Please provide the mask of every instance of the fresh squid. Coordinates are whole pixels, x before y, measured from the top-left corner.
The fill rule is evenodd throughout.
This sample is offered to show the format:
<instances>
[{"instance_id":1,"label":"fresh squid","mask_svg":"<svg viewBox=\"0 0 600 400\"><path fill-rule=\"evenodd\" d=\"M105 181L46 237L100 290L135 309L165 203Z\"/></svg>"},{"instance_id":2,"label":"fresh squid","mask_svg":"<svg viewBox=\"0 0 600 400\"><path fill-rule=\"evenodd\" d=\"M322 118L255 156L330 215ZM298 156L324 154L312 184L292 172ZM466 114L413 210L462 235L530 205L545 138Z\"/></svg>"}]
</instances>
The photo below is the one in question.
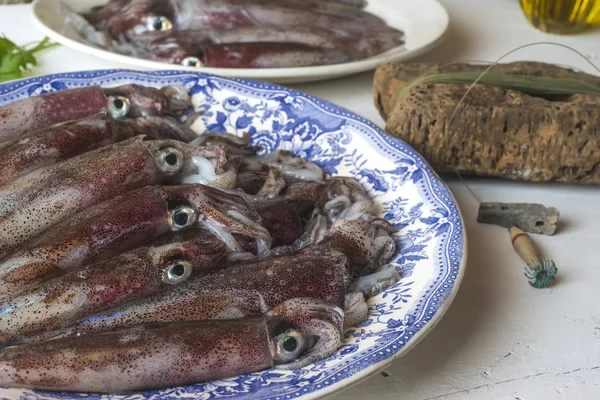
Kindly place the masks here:
<instances>
[{"instance_id":1,"label":"fresh squid","mask_svg":"<svg viewBox=\"0 0 600 400\"><path fill-rule=\"evenodd\" d=\"M365 35L365 32L395 32L377 17L351 7L337 6L319 1L312 1L308 7L303 1L227 0L134 0L120 7L108 6L118 9L113 13L107 13L108 18L96 22L96 28L104 29L114 38L124 35L132 36L143 32L198 29L203 30L228 30L251 27L277 27L314 26L328 29L332 28L352 34ZM93 13L88 19L94 21Z\"/></svg>"},{"instance_id":2,"label":"fresh squid","mask_svg":"<svg viewBox=\"0 0 600 400\"><path fill-rule=\"evenodd\" d=\"M166 87L161 90L137 85L126 85L112 88L102 88L98 86L93 86L49 93L17 101L0 107L0 143L9 140L24 133L48 127L54 124L78 119L104 112L112 118L117 119L128 117L132 118L150 115L172 115L190 106L191 102L187 91L181 87Z\"/></svg>"},{"instance_id":3,"label":"fresh squid","mask_svg":"<svg viewBox=\"0 0 600 400\"><path fill-rule=\"evenodd\" d=\"M279 6L284 6L296 8L300 7L309 8L322 12L325 12L340 16L350 16L366 18L374 20L379 20L376 16L349 7L354 7L363 8L367 3L362 0L278 0ZM107 22L113 17L123 11L123 7L128 5L129 0L111 0L105 5L92 8L90 12L84 15L88 21L99 28L104 28ZM154 4L140 2L137 6L138 10L143 12L152 8L152 11L160 11L160 3L155 1ZM264 4L274 3L273 0L255 0L256 3L262 2ZM170 12L168 5L163 9ZM162 3L168 3L163 0Z\"/></svg>"},{"instance_id":4,"label":"fresh squid","mask_svg":"<svg viewBox=\"0 0 600 400\"><path fill-rule=\"evenodd\" d=\"M277 150L264 155L252 157L247 157L235 161L238 165L238 171L260 171L266 166L277 169L285 180L290 181L300 180L303 181L322 181L324 178L324 174L321 168L312 162L305 160L286 150Z\"/></svg>"},{"instance_id":5,"label":"fresh squid","mask_svg":"<svg viewBox=\"0 0 600 400\"><path fill-rule=\"evenodd\" d=\"M251 136L244 132L241 136L234 135L224 132L218 132L208 131L202 133L198 140L200 144L207 146L223 147L230 157L243 157L254 156L263 149L257 146L250 146ZM195 119L193 120L187 120L186 123L193 127Z\"/></svg>"},{"instance_id":6,"label":"fresh squid","mask_svg":"<svg viewBox=\"0 0 600 400\"><path fill-rule=\"evenodd\" d=\"M288 151L279 150L259 157L254 155L234 158L227 163L236 171L238 192L250 203L261 202L278 197L284 193L288 184L300 181L322 181L325 173L316 164L302 159ZM314 206L315 202L312 198L303 199L298 196L286 196L296 202L301 201Z\"/></svg>"},{"instance_id":7,"label":"fresh squid","mask_svg":"<svg viewBox=\"0 0 600 400\"><path fill-rule=\"evenodd\" d=\"M298 297L303 297L323 300L342 308L345 304L346 289L345 268L346 257L338 252L316 251L305 250L295 254L266 259L256 259L236 262L222 267L217 271L193 277L186 282L171 289L132 303L120 305L108 311L86 317L60 330L51 331L37 336L32 336L29 340L33 341L56 336L61 337L117 329L127 326L150 323L218 319L230 319L257 316L261 315L273 309L283 302ZM28 341L24 334L21 340Z\"/></svg>"},{"instance_id":8,"label":"fresh squid","mask_svg":"<svg viewBox=\"0 0 600 400\"><path fill-rule=\"evenodd\" d=\"M161 117L151 116L134 119L114 120L103 113L95 116L88 117L78 120L61 123L26 134L0 144L0 185L34 170L52 165L64 160L107 145L116 143L138 135L144 134L154 139L174 139L189 142L197 138L197 134L185 125L170 117Z\"/></svg>"},{"instance_id":9,"label":"fresh squid","mask_svg":"<svg viewBox=\"0 0 600 400\"><path fill-rule=\"evenodd\" d=\"M396 251L396 244L390 235L392 228L390 223L382 219L372 217L352 220L340 220L334 221L331 228L320 245L332 249L338 250L347 256L346 272L349 285L362 275L369 274L386 269L388 261L392 258ZM393 280L397 275L394 268L389 271Z\"/></svg>"},{"instance_id":10,"label":"fresh squid","mask_svg":"<svg viewBox=\"0 0 600 400\"><path fill-rule=\"evenodd\" d=\"M395 268L385 264L392 256L383 249L390 244L375 235L376 228L369 229L370 221L361 220L347 221L343 229L339 228L323 242L298 251L270 258L245 260L224 265L222 269L200 276L196 276L179 286L139 301L119 306L105 312L90 316L61 329L22 339L26 341L38 341L54 337L62 337L109 330L135 324L196 320L241 318L260 315L273 309L285 301L298 297L311 298L329 302L345 310L347 323L354 325L365 320L367 313L365 295L369 297L396 283L401 278ZM359 275L368 273L357 280Z\"/></svg>"},{"instance_id":11,"label":"fresh squid","mask_svg":"<svg viewBox=\"0 0 600 400\"><path fill-rule=\"evenodd\" d=\"M194 30L159 32L152 32L135 36L131 41L113 42L110 46L114 47L114 51L132 56L190 66L225 67L241 67L246 68L259 67L284 66L291 67L295 66L339 63L369 57L386 51L402 44L402 36L397 34L375 34L364 37L343 34L319 27L253 28L222 31L211 30L207 31ZM238 54L239 60L231 57ZM292 54L298 55L292 58Z\"/></svg>"},{"instance_id":12,"label":"fresh squid","mask_svg":"<svg viewBox=\"0 0 600 400\"><path fill-rule=\"evenodd\" d=\"M337 220L329 225L324 216L318 215L309 222L303 235L291 245L278 247L272 250L272 254L289 254L304 248L312 247L338 250L347 256L346 272L348 286L362 275L381 271L388 268L388 262L396 252L396 245L390 234L393 227L385 220L368 216L352 220ZM394 278L397 274L390 269L388 273Z\"/></svg>"},{"instance_id":13,"label":"fresh squid","mask_svg":"<svg viewBox=\"0 0 600 400\"><path fill-rule=\"evenodd\" d=\"M0 303L0 342L6 342L18 336L26 336L63 325L82 317L133 300L151 295L172 285L178 285L186 281L192 274L215 266L221 260L225 258L226 248L224 244L211 234L203 234L198 231L187 231L186 234L170 235L151 244L121 254L111 259L72 271L62 276L39 285L32 291Z\"/></svg>"},{"instance_id":14,"label":"fresh squid","mask_svg":"<svg viewBox=\"0 0 600 400\"><path fill-rule=\"evenodd\" d=\"M76 91L65 91L23 105L27 122L13 120L17 108L0 107L0 386L113 394L191 384L270 368L297 369L332 355L343 343L343 330L368 318L367 299L395 284L401 277L391 261L397 249L389 222L377 217L378 207L357 181L349 177L329 178L319 166L284 149L258 156L260 148L250 146L250 135L235 136L222 132L193 132L199 115L183 116L190 103L189 92L178 86L144 90L132 85L111 89L93 88L86 104ZM276 66L273 54L298 49L359 57L376 50L378 37L396 38L397 33L375 17L365 15L355 0L116 0L93 11L95 28L121 30L113 37L104 36L115 46L153 38L147 45L158 58L163 50L185 58L207 56L206 48L228 49L220 54L231 65ZM37 107L58 107L69 100L83 103L52 121L40 111L44 127L36 128L37 119L26 116ZM280 15L296 24L276 26L269 22ZM1 139L5 119L15 138ZM294 62L296 66L307 60L305 52ZM345 22L325 27L325 21ZM229 23L234 29L222 32ZM187 52L199 47L202 53Z\"/></svg>"},{"instance_id":15,"label":"fresh squid","mask_svg":"<svg viewBox=\"0 0 600 400\"><path fill-rule=\"evenodd\" d=\"M349 62L353 59L349 54L339 50L333 50L310 47L302 44L272 43L238 43L224 44L202 43L187 43L180 41L175 51L171 51L172 44L165 46L154 42L146 52L137 52L135 56L192 67L233 68L275 68L304 67L337 64Z\"/></svg>"},{"instance_id":16,"label":"fresh squid","mask_svg":"<svg viewBox=\"0 0 600 400\"><path fill-rule=\"evenodd\" d=\"M331 224L337 220L343 220L370 219L375 213L375 203L368 196L356 180L346 177L334 177L325 181L308 181L292 183L281 192L281 198L304 202L312 211L311 219L306 223L303 235L292 246L276 249L279 253L297 250L322 241L331 228Z\"/></svg>"},{"instance_id":17,"label":"fresh squid","mask_svg":"<svg viewBox=\"0 0 600 400\"><path fill-rule=\"evenodd\" d=\"M304 221L306 221L309 207L301 202L281 199L276 199L251 205L251 208L260 215L263 227L271 234L273 247L291 245L300 238L303 232Z\"/></svg>"},{"instance_id":18,"label":"fresh squid","mask_svg":"<svg viewBox=\"0 0 600 400\"><path fill-rule=\"evenodd\" d=\"M145 187L113 198L63 221L25 245L0 264L0 299L21 293L55 276L99 260L104 260L170 231L179 231L196 227L206 228L226 244L230 251L240 252L245 250L234 234L255 239L258 253L265 253L271 246L272 239L269 232L259 224L261 217L256 211L250 209L240 197L198 184L177 186L157 186ZM287 222L294 222L295 214L288 208L289 217L285 217ZM287 244L293 239L285 232ZM276 222L271 222L266 225L276 228ZM297 232L300 226L287 228ZM265 217L269 218L269 210L264 210Z\"/></svg>"},{"instance_id":19,"label":"fresh squid","mask_svg":"<svg viewBox=\"0 0 600 400\"><path fill-rule=\"evenodd\" d=\"M252 319L174 323L137 326L127 329L11 347L0 351L0 386L49 390L103 393L119 393L198 383L276 367L287 368L298 368L333 354L342 344L343 311L332 305L310 299L294 299L280 306L275 313Z\"/></svg>"},{"instance_id":20,"label":"fresh squid","mask_svg":"<svg viewBox=\"0 0 600 400\"><path fill-rule=\"evenodd\" d=\"M375 215L375 204L374 202L355 179L348 177L335 177L323 182L318 181L298 182L291 185L283 191L282 196L288 198L295 198L313 202L330 221L342 219L356 219L366 215Z\"/></svg>"},{"instance_id":21,"label":"fresh squid","mask_svg":"<svg viewBox=\"0 0 600 400\"><path fill-rule=\"evenodd\" d=\"M316 244L340 251L348 257L347 268L348 283L352 283L361 275L380 271L396 252L396 244L391 236L392 226L385 220L375 217L375 203L368 196L356 180L346 177L335 177L324 182L297 182L286 188L282 194L282 199L297 199L305 201L314 206L312 218L305 225L305 229L301 237L289 246L281 246L273 250L274 254L285 254ZM391 268L388 272L395 277L395 273Z\"/></svg>"},{"instance_id":22,"label":"fresh squid","mask_svg":"<svg viewBox=\"0 0 600 400\"><path fill-rule=\"evenodd\" d=\"M64 17L81 35L94 44L112 51L137 57L197 67L240 68L272 68L295 67L336 64L371 57L403 44L403 33L386 25L381 19L349 4L346 0L333 2L317 0L304 1L296 0L198 0L194 1L178 0L135 0L130 2L114 1L103 7L95 8L86 16L82 16L63 5Z\"/></svg>"},{"instance_id":23,"label":"fresh squid","mask_svg":"<svg viewBox=\"0 0 600 400\"><path fill-rule=\"evenodd\" d=\"M80 211L102 201L136 188L163 183L176 184L184 179L198 174L197 159L217 158L220 148L202 147L171 140L148 140L143 136L137 136L131 139L88 152L49 167L39 169L12 181L0 187L0 258L4 258L24 242L36 236L47 228ZM222 174L215 177L209 184L228 187L236 182L233 176Z\"/></svg>"}]
</instances>

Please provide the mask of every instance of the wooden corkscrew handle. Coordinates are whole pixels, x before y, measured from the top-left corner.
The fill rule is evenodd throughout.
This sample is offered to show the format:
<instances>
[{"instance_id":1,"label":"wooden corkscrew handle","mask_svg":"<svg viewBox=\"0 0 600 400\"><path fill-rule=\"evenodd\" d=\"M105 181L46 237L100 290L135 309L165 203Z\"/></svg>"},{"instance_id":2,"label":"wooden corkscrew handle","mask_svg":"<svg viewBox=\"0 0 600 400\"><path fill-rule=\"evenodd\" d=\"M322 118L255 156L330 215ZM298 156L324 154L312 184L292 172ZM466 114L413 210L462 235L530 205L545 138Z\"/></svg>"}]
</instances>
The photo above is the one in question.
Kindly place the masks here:
<instances>
[{"instance_id":1,"label":"wooden corkscrew handle","mask_svg":"<svg viewBox=\"0 0 600 400\"><path fill-rule=\"evenodd\" d=\"M511 227L509 230L510 235L512 244L515 250L526 263L532 268L535 266L539 256L534 245L533 241L527 233L521 229L517 227Z\"/></svg>"}]
</instances>

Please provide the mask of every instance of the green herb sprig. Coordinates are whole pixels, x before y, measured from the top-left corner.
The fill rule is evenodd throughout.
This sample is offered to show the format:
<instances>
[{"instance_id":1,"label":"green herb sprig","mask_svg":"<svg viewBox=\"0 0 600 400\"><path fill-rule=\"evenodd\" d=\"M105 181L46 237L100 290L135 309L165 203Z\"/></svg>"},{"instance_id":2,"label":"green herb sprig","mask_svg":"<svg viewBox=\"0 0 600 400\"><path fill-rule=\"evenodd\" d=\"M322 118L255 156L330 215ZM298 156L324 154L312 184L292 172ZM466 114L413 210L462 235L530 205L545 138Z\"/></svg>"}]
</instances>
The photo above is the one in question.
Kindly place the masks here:
<instances>
[{"instance_id":1,"label":"green herb sprig","mask_svg":"<svg viewBox=\"0 0 600 400\"><path fill-rule=\"evenodd\" d=\"M479 72L455 72L453 73L443 73L433 74L418 78L408 82L399 90L397 97L401 97L407 93L413 87L420 84L433 83L452 83L473 84L475 81L477 84L500 87L532 94L563 95L583 94L596 95L600 94L600 80L586 80L582 78L545 77L541 76L521 75L499 72L487 72L484 76Z\"/></svg>"},{"instance_id":2,"label":"green herb sprig","mask_svg":"<svg viewBox=\"0 0 600 400\"><path fill-rule=\"evenodd\" d=\"M58 44L51 42L49 38L45 38L41 41L23 46L19 46L4 36L3 34L0 38L0 82L23 78L23 70L29 70L29 67L37 65L37 61L34 54L47 49L57 46Z\"/></svg>"},{"instance_id":3,"label":"green herb sprig","mask_svg":"<svg viewBox=\"0 0 600 400\"><path fill-rule=\"evenodd\" d=\"M600 86L597 78L576 79L568 78L521 76L502 73L489 73L499 62L516 52L534 46L544 46L548 45L563 48L578 55L600 74L600 69L581 52L567 45L553 42L536 42L520 46L506 53L500 57L480 73L468 73L426 74L406 83L396 94L394 101L394 105L414 86L424 83L463 83L471 84L458 103L450 117L448 125L452 122L453 118L467 96L476 84L484 84L522 91L533 94L600 94Z\"/></svg>"}]
</instances>

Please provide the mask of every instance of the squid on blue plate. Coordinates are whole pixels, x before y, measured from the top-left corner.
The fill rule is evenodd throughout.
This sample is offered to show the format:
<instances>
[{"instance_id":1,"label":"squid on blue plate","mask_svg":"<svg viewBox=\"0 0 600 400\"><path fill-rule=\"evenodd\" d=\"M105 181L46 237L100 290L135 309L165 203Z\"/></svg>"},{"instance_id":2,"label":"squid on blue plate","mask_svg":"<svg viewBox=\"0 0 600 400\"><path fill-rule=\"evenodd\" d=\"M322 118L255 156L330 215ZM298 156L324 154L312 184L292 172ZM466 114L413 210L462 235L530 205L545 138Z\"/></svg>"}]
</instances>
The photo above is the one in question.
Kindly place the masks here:
<instances>
[{"instance_id":1,"label":"squid on blue plate","mask_svg":"<svg viewBox=\"0 0 600 400\"><path fill-rule=\"evenodd\" d=\"M9 341L20 336L24 337L66 324L84 316L127 302L148 296L184 282L194 273L216 267L226 256L226 246L212 234L196 230L178 234L167 235L152 243L121 254L111 259L74 270L56 279L50 280L21 295L12 296L10 300L0 301L0 343Z\"/></svg>"},{"instance_id":2,"label":"squid on blue plate","mask_svg":"<svg viewBox=\"0 0 600 400\"><path fill-rule=\"evenodd\" d=\"M202 229L187 229L181 226L174 226L175 232L161 236L142 246L119 254L109 259L77 268L73 263L77 258L77 248L71 248L71 254L65 249L61 265L56 258L54 262L64 268L65 273L47 281L37 280L30 290L0 302L0 343L30 336L43 331L67 325L82 317L141 298L183 283L194 274L225 265L226 260L233 260L256 252L256 243L239 235L235 235L243 253L232 253L223 242L209 231ZM276 200L258 205L254 208L276 243L292 243L303 232L297 209L289 201ZM114 246L100 254L105 258L119 249ZM58 243L65 243L64 239L55 242L54 252L60 252ZM44 258L44 252L37 250L39 264ZM95 236L96 242L102 242L99 236ZM94 224L103 224L95 218ZM174 219L182 218L176 213Z\"/></svg>"},{"instance_id":3,"label":"squid on blue plate","mask_svg":"<svg viewBox=\"0 0 600 400\"><path fill-rule=\"evenodd\" d=\"M0 185L34 170L49 166L92 150L122 141L138 135L146 135L154 139L171 139L189 142L199 137L194 131L174 118L165 116L161 117L154 116L140 117L133 119L116 120L107 116L105 112L96 115L72 121L57 124L22 135L0 144Z\"/></svg>"},{"instance_id":4,"label":"squid on blue plate","mask_svg":"<svg viewBox=\"0 0 600 400\"><path fill-rule=\"evenodd\" d=\"M192 321L162 324L138 325L125 329L33 343L0 350L0 386L62 391L72 391L113 394L190 384L224 378L271 368L299 368L334 353L343 343L342 333L344 314L340 308L328 303L312 299L293 299L281 305L272 313L250 319L210 321Z\"/></svg>"},{"instance_id":5,"label":"squid on blue plate","mask_svg":"<svg viewBox=\"0 0 600 400\"><path fill-rule=\"evenodd\" d=\"M0 186L0 258L6 257L25 242L33 238L49 227L96 204L135 189L150 185L201 182L209 185L223 187L235 187L235 171L222 171L224 150L219 147L197 145L193 142L189 144L172 140L149 140L142 135L117 143L87 152L54 165L36 170ZM208 180L203 177L208 173Z\"/></svg>"},{"instance_id":6,"label":"squid on blue plate","mask_svg":"<svg viewBox=\"0 0 600 400\"><path fill-rule=\"evenodd\" d=\"M62 337L109 330L135 324L196 320L239 318L264 314L290 299L300 297L317 299L329 302L345 310L348 323L353 325L364 320L368 314L365 299L396 283L400 277L395 268L386 264L391 257L389 241L384 240L387 230L379 231L376 223L362 219L337 223L341 226L323 241L300 250L278 256L231 261L216 271L193 277L183 284L152 296L83 318L62 329L53 330L37 335L21 338L22 341L37 341L53 337Z\"/></svg>"},{"instance_id":7,"label":"squid on blue plate","mask_svg":"<svg viewBox=\"0 0 600 400\"><path fill-rule=\"evenodd\" d=\"M179 231L196 227L204 227L221 240L230 251L240 252L244 250L241 245L239 236L250 238L256 242L256 250L260 255L270 249L273 239L268 230L259 223L262 219L260 213L249 207L241 197L199 184L175 186L150 186L122 194L79 213L63 221L22 247L0 263L0 299L21 293L52 277L99 260L104 260L170 231ZM265 224L275 230L278 222L271 219L279 217L291 224L285 228L278 228L281 232L280 239L286 244L295 239L300 228L294 209L280 207L280 213L267 209L262 210L267 220Z\"/></svg>"},{"instance_id":8,"label":"squid on blue plate","mask_svg":"<svg viewBox=\"0 0 600 400\"><path fill-rule=\"evenodd\" d=\"M140 116L157 115L172 115L191 106L191 101L186 89L178 86L166 87L161 90L137 85L126 85L112 88L104 88L96 86L53 92L16 101L0 107L0 143L9 140L24 133L47 127L54 124L78 119L104 112L112 118L121 119L126 117L135 118Z\"/></svg>"},{"instance_id":9,"label":"squid on blue plate","mask_svg":"<svg viewBox=\"0 0 600 400\"><path fill-rule=\"evenodd\" d=\"M44 338L70 336L116 329L132 325L193 320L230 319L257 316L261 315L275 308L282 303L293 298L304 297L326 301L344 309L346 300L345 256L339 252L313 251L307 249L294 254L270 258L234 261L221 266L218 270L193 276L185 282L155 295L120 305L109 310L89 315L59 329L52 329L38 334L18 332L14 335L21 342L38 341ZM28 312L24 306L24 316Z\"/></svg>"},{"instance_id":10,"label":"squid on blue plate","mask_svg":"<svg viewBox=\"0 0 600 400\"><path fill-rule=\"evenodd\" d=\"M314 206L311 219L305 223L303 235L291 245L281 246L273 250L273 254L284 254L315 245L341 251L348 257L347 274L350 284L363 275L388 270L388 274L395 277L395 269L387 264L397 250L396 245L391 235L393 226L384 219L375 217L376 205L355 179L347 177L335 177L322 182L314 181L297 182L287 187L281 194L282 199L294 199L308 203L310 208Z\"/></svg>"}]
</instances>

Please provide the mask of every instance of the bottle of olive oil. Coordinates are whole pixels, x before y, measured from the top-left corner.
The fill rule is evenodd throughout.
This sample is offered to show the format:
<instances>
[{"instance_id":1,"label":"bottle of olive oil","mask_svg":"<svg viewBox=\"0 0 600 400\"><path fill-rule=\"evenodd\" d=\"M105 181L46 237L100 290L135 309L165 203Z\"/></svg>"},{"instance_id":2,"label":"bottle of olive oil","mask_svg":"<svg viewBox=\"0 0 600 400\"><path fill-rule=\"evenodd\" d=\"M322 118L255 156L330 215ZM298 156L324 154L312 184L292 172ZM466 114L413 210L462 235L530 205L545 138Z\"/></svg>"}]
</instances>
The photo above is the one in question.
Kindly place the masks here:
<instances>
[{"instance_id":1,"label":"bottle of olive oil","mask_svg":"<svg viewBox=\"0 0 600 400\"><path fill-rule=\"evenodd\" d=\"M546 32L560 34L568 34L580 32L591 25L600 24L600 0L520 0L521 6L525 14L532 25L541 30Z\"/></svg>"}]
</instances>

